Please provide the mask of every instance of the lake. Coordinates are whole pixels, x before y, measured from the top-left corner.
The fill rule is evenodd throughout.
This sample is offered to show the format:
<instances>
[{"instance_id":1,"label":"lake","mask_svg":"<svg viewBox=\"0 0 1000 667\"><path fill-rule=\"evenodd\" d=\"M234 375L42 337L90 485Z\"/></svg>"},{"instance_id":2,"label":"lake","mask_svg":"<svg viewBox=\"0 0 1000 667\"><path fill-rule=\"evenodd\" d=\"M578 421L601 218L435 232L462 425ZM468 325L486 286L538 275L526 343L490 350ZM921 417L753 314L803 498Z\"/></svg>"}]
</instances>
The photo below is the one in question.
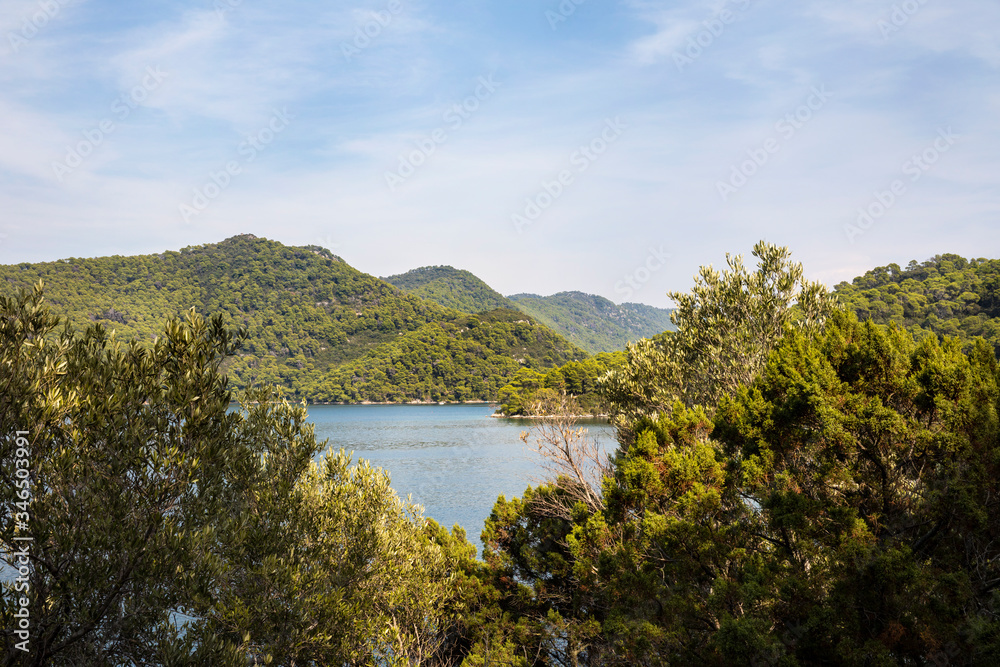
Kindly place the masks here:
<instances>
[{"instance_id":1,"label":"lake","mask_svg":"<svg viewBox=\"0 0 1000 667\"><path fill-rule=\"evenodd\" d=\"M495 408L484 405L316 405L308 408L310 422L314 424L318 442L328 438L330 448L354 451L354 459L364 458L389 472L393 487L401 497L411 496L413 501L424 506L426 515L449 528L456 523L464 527L481 556L480 532L498 496L519 497L528 485L535 485L541 473L538 454L520 441L520 433L531 428L530 420L491 418ZM606 449L614 446L613 430L606 422L580 421Z\"/></svg>"}]
</instances>

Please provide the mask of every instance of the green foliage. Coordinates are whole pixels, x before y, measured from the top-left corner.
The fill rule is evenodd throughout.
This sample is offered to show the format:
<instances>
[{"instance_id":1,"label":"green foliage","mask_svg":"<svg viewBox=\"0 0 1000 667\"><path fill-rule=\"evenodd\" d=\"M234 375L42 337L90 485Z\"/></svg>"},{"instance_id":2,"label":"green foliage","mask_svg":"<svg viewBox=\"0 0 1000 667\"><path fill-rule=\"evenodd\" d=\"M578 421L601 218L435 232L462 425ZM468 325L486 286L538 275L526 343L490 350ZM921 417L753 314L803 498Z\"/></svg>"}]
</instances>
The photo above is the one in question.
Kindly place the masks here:
<instances>
[{"instance_id":1,"label":"green foliage","mask_svg":"<svg viewBox=\"0 0 1000 667\"><path fill-rule=\"evenodd\" d=\"M993 350L980 341L965 353L957 341L916 340L903 329L859 322L853 314L834 311L822 330L788 328L754 381L722 399L714 415L679 403L655 419L641 418L630 426L634 436L616 455L604 485L603 510L578 506L569 519L547 512L559 484L528 490L522 500L499 500L483 535L492 567L531 589L524 620L549 635L545 645L553 662L582 665L737 664L766 665L995 664L1000 651L1000 441L1000 373Z\"/></svg>"},{"instance_id":2,"label":"green foliage","mask_svg":"<svg viewBox=\"0 0 1000 667\"><path fill-rule=\"evenodd\" d=\"M764 366L772 349L791 325L809 328L822 322L835 308L833 299L822 285L804 280L802 264L790 262L790 250L760 241L752 249L759 264L753 272L747 270L740 256L727 256L728 270L720 273L711 267L702 267L690 293L668 293L678 306L671 316L678 331L629 345L627 362L604 377L604 391L610 404L613 422L621 428L639 418L668 412L677 400L688 406L703 405L711 410L722 396L752 381Z\"/></svg>"},{"instance_id":3,"label":"green foliage","mask_svg":"<svg viewBox=\"0 0 1000 667\"><path fill-rule=\"evenodd\" d=\"M726 485L726 466L707 437L712 425L703 412L677 407L671 418L642 424L637 442L613 460L613 472L605 481L603 510L588 512L582 503L575 505L569 519L551 511L565 492L560 483L527 490L522 500L498 500L483 536L492 566L530 585L532 594L527 616L548 638L544 645L553 664L602 665L664 664L716 664L704 660L711 633L711 609L724 601L733 564L747 560L736 537L741 512L738 499Z\"/></svg>"},{"instance_id":4,"label":"green foliage","mask_svg":"<svg viewBox=\"0 0 1000 667\"><path fill-rule=\"evenodd\" d=\"M163 322L194 307L200 313L220 314L227 325L245 327L249 335L239 355L227 360L225 368L235 389L261 384L279 385L286 397L314 401L492 400L501 386L522 366L546 369L587 355L544 327L514 311L496 310L478 319L404 293L386 283L351 267L321 247L293 248L245 234L216 244L145 256L78 259L0 267L0 283L8 294L44 278L52 307L79 328L95 322L115 331L118 340L149 344L160 333Z\"/></svg>"},{"instance_id":5,"label":"green foliage","mask_svg":"<svg viewBox=\"0 0 1000 667\"><path fill-rule=\"evenodd\" d=\"M468 400L484 401L493 399L509 377L524 369L545 369L586 354L573 348L547 328L536 326L518 311L498 310L473 316L464 316L451 322L432 322L326 374L303 373L291 374L287 380L296 395L322 401L336 402L375 401L383 402Z\"/></svg>"},{"instance_id":6,"label":"green foliage","mask_svg":"<svg viewBox=\"0 0 1000 667\"><path fill-rule=\"evenodd\" d=\"M571 549L567 541L574 527L572 523L545 510L554 503L559 503L561 492L557 485L543 485L536 489L528 488L522 498L509 501L500 496L483 530L484 559L497 578L507 586L497 586L503 594L500 606L514 611L507 624L525 640L531 638L538 660L535 664L574 664L572 657L584 649L596 629L586 613L594 601L592 592L585 587L574 566Z\"/></svg>"},{"instance_id":7,"label":"green foliage","mask_svg":"<svg viewBox=\"0 0 1000 667\"><path fill-rule=\"evenodd\" d=\"M789 261L787 249L759 243L756 272L732 258L726 273L703 269L691 294L675 294L677 330L592 359L519 312L502 308L469 315L428 303L354 270L321 248L289 248L251 236L146 258L111 258L0 268L10 291L42 274L51 279L59 310L87 328L77 334L44 306L40 289L0 299L0 540L4 565L17 567L15 537L30 535L31 652L25 656L14 647L15 580L4 580L0 622L3 664L424 665L755 665L998 664L1000 651L1000 382L994 331L997 262L944 255L902 271L893 264L837 288L849 308L891 325L860 321ZM590 397L603 372L621 443L608 465L574 441L567 421L550 433L556 474L518 499L499 498L483 531L483 562L457 526L448 532L394 494L387 473L338 451L322 455L303 408L289 406L259 380L279 382L286 395L332 401L467 400L500 396L509 414L525 413L537 401L574 405L573 396ZM18 497L18 458L30 469L31 503ZM29 458L17 454L16 431L27 431ZM588 481L590 459L604 476L601 491ZM241 409L232 410L228 371L240 393Z\"/></svg>"},{"instance_id":8,"label":"green foliage","mask_svg":"<svg viewBox=\"0 0 1000 667\"><path fill-rule=\"evenodd\" d=\"M998 619L994 598L1000 575L997 514L1000 465L1000 431L998 427L998 369L993 351L980 342L964 355L957 341L928 338L916 344L910 334L896 327L883 328L838 314L815 342L800 334L787 338L760 379L721 406L714 433L732 463L733 476L750 505L759 508L755 529L766 541L766 553L778 573L771 587L771 610L762 617L779 627L799 625L803 636L791 651L804 663L835 656L845 664L859 664L863 659L913 663L945 657L959 664L987 664L996 660Z\"/></svg>"},{"instance_id":9,"label":"green foliage","mask_svg":"<svg viewBox=\"0 0 1000 667\"><path fill-rule=\"evenodd\" d=\"M569 341L593 354L624 350L628 343L653 336L674 328L671 320L670 311L642 304L628 303L617 305L603 297L576 292L564 292L546 297L530 294L521 294L508 297L519 309L566 337Z\"/></svg>"},{"instance_id":10,"label":"green foliage","mask_svg":"<svg viewBox=\"0 0 1000 667\"><path fill-rule=\"evenodd\" d=\"M420 664L432 657L445 640L449 621L448 606L454 597L452 565L439 546L425 534L417 509L397 498L384 471L372 469L366 462L354 466L343 451L326 455L318 464L312 462L292 487L276 485L277 494L262 494L256 489L242 499L247 512L240 515L239 536L220 545L227 566L214 599L202 612L208 620L201 631L239 646L243 654L277 659L279 664Z\"/></svg>"},{"instance_id":11,"label":"green foliage","mask_svg":"<svg viewBox=\"0 0 1000 667\"><path fill-rule=\"evenodd\" d=\"M406 292L449 308L472 314L499 309L514 309L515 305L469 271L455 269L449 266L431 266L415 269L403 274L382 278L386 282L398 287Z\"/></svg>"},{"instance_id":12,"label":"green foliage","mask_svg":"<svg viewBox=\"0 0 1000 667\"><path fill-rule=\"evenodd\" d=\"M29 590L18 595L11 580L4 579L0 626L4 635L4 664L155 664L171 648L172 626L170 612L181 612L205 593L213 562L211 554L215 518L223 514L231 457L245 457L252 445L241 439L236 417L227 414L230 398L220 367L224 356L233 352L241 336L225 329L219 317L209 321L192 314L186 322L168 321L164 336L149 348L123 343L96 325L77 337L68 327L56 334L58 319L43 306L40 288L11 300L0 296L0 425L2 473L0 534L5 562L11 565L16 533L31 536ZM26 431L31 500L26 509L18 506L15 491L15 431ZM14 599L23 596L29 600L31 639L27 655L13 649ZM28 512L27 529L15 526L17 512ZM205 642L200 651L211 652L219 646Z\"/></svg>"},{"instance_id":13,"label":"green foliage","mask_svg":"<svg viewBox=\"0 0 1000 667\"><path fill-rule=\"evenodd\" d=\"M281 402L271 387L248 390L238 411L229 410L232 395L221 366L244 336L225 327L220 316L208 321L192 312L185 321L167 320L164 334L148 347L120 341L97 324L77 335L43 305L40 287L11 299L0 296L0 543L4 568L24 565L27 587L5 577L0 607L1 659L4 665L347 665L448 664L445 658L476 659L496 648L521 646L504 639L490 613L498 596L460 529L446 534L396 497L386 474L337 451L313 461L321 449L303 409ZM28 653L14 647L20 598L26 598L30 617ZM30 536L27 565L15 554ZM19 484L15 468L28 469L30 485Z\"/></svg>"},{"instance_id":14,"label":"green foliage","mask_svg":"<svg viewBox=\"0 0 1000 667\"><path fill-rule=\"evenodd\" d=\"M483 562L475 559L474 549L465 539L464 531L456 525L450 533L432 521L428 521L424 531L440 548L452 567L452 587L456 594L450 600L446 617L450 623L443 631L444 639L428 664L445 666L486 667L494 665L506 665L512 667L533 667L543 664L538 660L541 637L524 617L530 599L523 586L500 574Z\"/></svg>"},{"instance_id":15,"label":"green foliage","mask_svg":"<svg viewBox=\"0 0 1000 667\"><path fill-rule=\"evenodd\" d=\"M566 292L546 297L530 294L520 294L505 298L470 272L446 266L436 266L417 269L383 279L409 293L445 306L469 313L478 313L499 308L518 309L557 332L574 344L593 354L623 350L628 342L660 333L673 327L670 321L670 311L636 303L616 304L602 297L576 292Z\"/></svg>"},{"instance_id":16,"label":"green foliage","mask_svg":"<svg viewBox=\"0 0 1000 667\"><path fill-rule=\"evenodd\" d=\"M965 342L981 335L1000 353L1000 260L977 259L967 260L955 254L943 254L920 263L912 260L904 270L895 264L874 269L848 283L840 283L835 289L840 302L857 313L860 318L886 324L892 322L905 327L919 338L930 334L954 336Z\"/></svg>"},{"instance_id":17,"label":"green foliage","mask_svg":"<svg viewBox=\"0 0 1000 667\"><path fill-rule=\"evenodd\" d=\"M575 399L583 414L598 416L607 414L607 404L599 390L599 380L611 370L625 362L626 352L602 353L581 361L572 361L543 373L526 368L518 370L509 382L499 390L498 396L501 406L497 413L507 416L529 416L534 410L533 406L548 397L565 394Z\"/></svg>"}]
</instances>

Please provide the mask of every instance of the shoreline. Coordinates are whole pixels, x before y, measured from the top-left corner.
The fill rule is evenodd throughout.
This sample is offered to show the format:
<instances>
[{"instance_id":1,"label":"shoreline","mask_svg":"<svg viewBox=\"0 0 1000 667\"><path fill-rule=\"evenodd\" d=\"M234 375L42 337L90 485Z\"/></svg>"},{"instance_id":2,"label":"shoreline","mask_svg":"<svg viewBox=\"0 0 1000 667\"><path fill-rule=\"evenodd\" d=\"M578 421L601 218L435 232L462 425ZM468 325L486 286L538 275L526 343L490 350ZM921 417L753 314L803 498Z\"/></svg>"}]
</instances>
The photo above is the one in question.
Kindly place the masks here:
<instances>
[{"instance_id":1,"label":"shoreline","mask_svg":"<svg viewBox=\"0 0 1000 667\"><path fill-rule=\"evenodd\" d=\"M435 401L382 402L373 402L369 401L355 402L319 402L305 401L305 406L320 406L324 405L345 406L371 405L376 406L395 406L418 405L432 406L439 405L471 405L492 406L499 407L499 403L494 401L445 401L441 402ZM290 399L286 399L292 405L300 405L303 403L294 402ZM230 406L241 405L238 401L230 401Z\"/></svg>"},{"instance_id":2,"label":"shoreline","mask_svg":"<svg viewBox=\"0 0 1000 667\"><path fill-rule=\"evenodd\" d=\"M507 415L494 413L491 417L509 419L550 419L559 417L566 418L588 420L602 420L607 421L609 417L605 414L595 415L591 414L581 415Z\"/></svg>"},{"instance_id":3,"label":"shoreline","mask_svg":"<svg viewBox=\"0 0 1000 667\"><path fill-rule=\"evenodd\" d=\"M489 406L499 409L500 403L496 401L445 401L441 402L433 401L383 402L366 401L356 402L312 402L306 401L304 407L323 406L446 406L450 405ZM518 420L532 420L551 419L559 417L565 417L578 420L608 421L610 417L606 414L547 415L506 415L495 412L487 416L491 418ZM231 401L230 406L239 406L239 402Z\"/></svg>"},{"instance_id":4,"label":"shoreline","mask_svg":"<svg viewBox=\"0 0 1000 667\"><path fill-rule=\"evenodd\" d=\"M482 405L486 406L493 405L499 405L494 402L488 401L418 401L396 402L384 402L363 401L359 402L323 402L309 403L309 405L369 405L392 406L417 405Z\"/></svg>"}]
</instances>

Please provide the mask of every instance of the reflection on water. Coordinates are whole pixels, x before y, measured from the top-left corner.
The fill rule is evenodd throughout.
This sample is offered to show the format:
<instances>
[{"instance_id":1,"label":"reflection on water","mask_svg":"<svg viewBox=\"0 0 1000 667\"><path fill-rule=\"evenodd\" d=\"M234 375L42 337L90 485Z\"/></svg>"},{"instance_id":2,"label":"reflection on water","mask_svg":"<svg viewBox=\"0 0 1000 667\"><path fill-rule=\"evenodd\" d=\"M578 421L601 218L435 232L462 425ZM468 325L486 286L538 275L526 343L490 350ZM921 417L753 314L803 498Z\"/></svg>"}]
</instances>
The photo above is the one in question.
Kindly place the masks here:
<instances>
[{"instance_id":1,"label":"reflection on water","mask_svg":"<svg viewBox=\"0 0 1000 667\"><path fill-rule=\"evenodd\" d=\"M315 424L317 441L328 439L330 448L343 448L389 472L394 489L403 497L410 495L413 501L424 506L426 515L448 527L456 523L464 527L470 540L481 550L479 538L483 525L499 495L518 496L541 475L537 454L520 442L520 432L530 429L530 421L491 418L494 408L483 405L358 405L354 406L309 406L309 421ZM613 429L603 422L580 423L606 448L614 447Z\"/></svg>"}]
</instances>

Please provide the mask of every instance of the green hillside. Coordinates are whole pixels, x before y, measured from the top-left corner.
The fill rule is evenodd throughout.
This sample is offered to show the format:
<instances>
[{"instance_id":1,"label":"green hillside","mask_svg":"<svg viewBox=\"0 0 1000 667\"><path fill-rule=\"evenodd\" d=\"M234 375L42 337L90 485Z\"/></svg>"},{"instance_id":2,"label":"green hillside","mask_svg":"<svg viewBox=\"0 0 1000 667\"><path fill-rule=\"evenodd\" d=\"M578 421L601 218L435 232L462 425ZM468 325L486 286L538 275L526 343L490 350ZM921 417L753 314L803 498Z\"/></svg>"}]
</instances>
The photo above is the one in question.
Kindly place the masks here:
<instances>
[{"instance_id":1,"label":"green hillside","mask_svg":"<svg viewBox=\"0 0 1000 667\"><path fill-rule=\"evenodd\" d=\"M449 266L429 266L415 269L402 274L383 278L383 280L411 294L466 313L478 313L503 308L514 308L513 303L494 290L488 285L469 271L456 269Z\"/></svg>"},{"instance_id":2,"label":"green hillside","mask_svg":"<svg viewBox=\"0 0 1000 667\"><path fill-rule=\"evenodd\" d=\"M849 283L843 282L836 286L836 293L843 304L857 313L861 320L869 318L879 323L897 322L918 336L933 334L954 336L966 341L981 335L1000 353L1000 279L1000 259L966 259L954 254L942 254L920 263L912 260L904 270L896 264L875 268Z\"/></svg>"},{"instance_id":3,"label":"green hillside","mask_svg":"<svg viewBox=\"0 0 1000 667\"><path fill-rule=\"evenodd\" d=\"M896 323L910 331L916 338L948 335L967 341L981 335L1000 355L1000 260L979 259L969 260L953 254L943 254L920 263L912 260L904 270L896 264L876 268L849 282L840 283L834 290L843 306L855 312L861 320L871 319L878 324ZM543 396L546 389L563 390L579 398L582 406L587 412L599 412L606 409L595 390L597 381L606 369L622 362L624 353L619 356L597 357L540 373L522 369L500 391L502 413L512 415L525 414L532 402ZM523 295L511 297L521 307ZM579 375L585 379L582 383L575 380Z\"/></svg>"},{"instance_id":4,"label":"green hillside","mask_svg":"<svg viewBox=\"0 0 1000 667\"><path fill-rule=\"evenodd\" d=\"M250 335L239 356L229 362L228 370L236 387L259 381L280 385L290 398L335 401L490 400L519 368L547 369L588 355L524 315L504 309L475 317L399 291L396 287L355 269L325 249L316 246L293 247L245 234L219 243L152 255L61 260L47 263L0 266L0 282L8 295L43 278L49 304L78 328L97 321L116 332L119 339L149 341L162 330L163 321L192 307L204 314L222 313L229 323L245 325Z\"/></svg>"},{"instance_id":5,"label":"green hillside","mask_svg":"<svg viewBox=\"0 0 1000 667\"><path fill-rule=\"evenodd\" d=\"M496 414L507 416L526 416L534 413L539 402L544 403L546 399L558 399L561 394L575 398L578 413L595 416L606 415L608 411L607 404L599 390L600 380L608 371L623 364L627 358L625 350L609 353L601 353L582 361L573 361L543 373L525 368L519 370L508 383L499 390L500 406Z\"/></svg>"},{"instance_id":6,"label":"green hillside","mask_svg":"<svg viewBox=\"0 0 1000 667\"><path fill-rule=\"evenodd\" d=\"M519 294L508 297L519 309L563 335L571 342L593 354L623 350L628 342L633 342L641 338L647 338L675 328L670 321L670 311L642 304L628 303L618 305L603 297L576 292L563 292L547 297L530 294Z\"/></svg>"},{"instance_id":7,"label":"green hillside","mask_svg":"<svg viewBox=\"0 0 1000 667\"><path fill-rule=\"evenodd\" d=\"M496 399L500 390L518 371L552 368L587 356L583 351L573 348L556 333L531 321L518 311L498 309L476 315L463 315L454 319L429 322L415 331L400 335L397 340L375 347L360 358L343 365L320 377L306 364L301 375L293 371L287 378L299 395L306 395L320 401L341 402L373 401L382 402L458 400L462 401Z\"/></svg>"}]
</instances>

